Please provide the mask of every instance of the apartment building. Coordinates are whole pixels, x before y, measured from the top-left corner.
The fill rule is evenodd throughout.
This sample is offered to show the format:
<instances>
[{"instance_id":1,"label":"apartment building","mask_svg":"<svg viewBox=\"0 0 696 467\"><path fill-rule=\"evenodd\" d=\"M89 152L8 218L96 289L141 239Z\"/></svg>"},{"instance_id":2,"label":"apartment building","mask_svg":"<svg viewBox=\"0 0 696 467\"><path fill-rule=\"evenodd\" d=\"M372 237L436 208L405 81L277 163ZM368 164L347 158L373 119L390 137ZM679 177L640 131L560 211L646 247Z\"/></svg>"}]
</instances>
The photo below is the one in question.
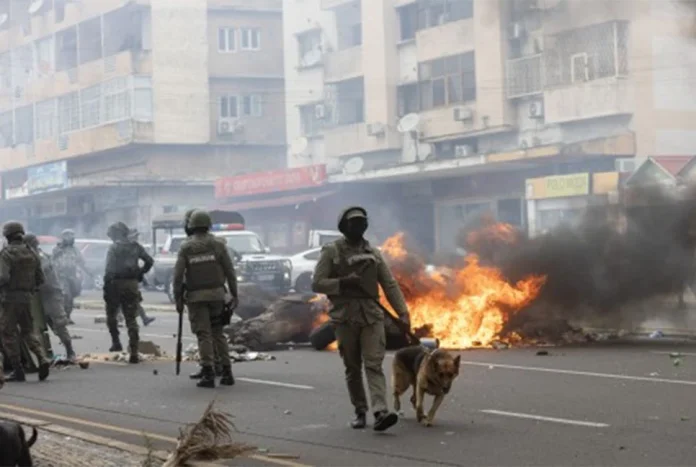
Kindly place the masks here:
<instances>
[{"instance_id":1,"label":"apartment building","mask_svg":"<svg viewBox=\"0 0 696 467\"><path fill-rule=\"evenodd\" d=\"M0 155L1 187L0 216L25 221L34 232L54 233L65 227L77 228L79 235L104 236L107 224L119 220L148 232L151 217L211 203L217 176L285 166L285 145L282 14L280 0L97 0L0 0Z\"/></svg>"},{"instance_id":2,"label":"apartment building","mask_svg":"<svg viewBox=\"0 0 696 467\"><path fill-rule=\"evenodd\" d=\"M635 156L695 154L696 146L695 69L682 59L695 53L691 40L693 20L675 0L604 0L284 0L288 157L290 167L326 162L331 182L347 184L347 193L369 193L383 204L389 197L394 205L387 210L408 219L416 205L420 216L434 219L430 231L421 235L437 249L454 250L457 231L485 211L502 220L525 227L537 218L527 212L528 179L582 173L593 174L633 170ZM609 190L604 180L618 180L619 176L600 176L603 191Z\"/></svg>"}]
</instances>

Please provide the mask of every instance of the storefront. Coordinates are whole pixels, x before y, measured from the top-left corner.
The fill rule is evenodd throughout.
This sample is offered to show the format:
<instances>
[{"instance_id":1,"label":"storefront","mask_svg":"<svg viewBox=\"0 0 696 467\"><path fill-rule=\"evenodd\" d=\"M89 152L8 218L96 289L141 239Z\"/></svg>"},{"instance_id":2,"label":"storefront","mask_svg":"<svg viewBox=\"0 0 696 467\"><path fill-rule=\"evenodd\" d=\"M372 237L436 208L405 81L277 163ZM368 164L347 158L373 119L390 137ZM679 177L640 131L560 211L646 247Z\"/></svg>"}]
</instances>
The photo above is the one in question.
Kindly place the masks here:
<instances>
[{"instance_id":1,"label":"storefront","mask_svg":"<svg viewBox=\"0 0 696 467\"><path fill-rule=\"evenodd\" d=\"M619 187L619 172L606 172L590 174L586 172L582 173L535 178L526 180L526 195L528 232L530 236L540 235L552 229L565 225L576 225L588 207L593 205L617 202Z\"/></svg>"},{"instance_id":2,"label":"storefront","mask_svg":"<svg viewBox=\"0 0 696 467\"><path fill-rule=\"evenodd\" d=\"M238 211L245 217L247 229L256 232L273 251L280 253L293 253L307 248L310 230L335 230L335 214L327 206L337 197L339 189L328 186L325 164L277 171L260 172L218 179L215 184L216 209L221 209Z\"/></svg>"}]
</instances>

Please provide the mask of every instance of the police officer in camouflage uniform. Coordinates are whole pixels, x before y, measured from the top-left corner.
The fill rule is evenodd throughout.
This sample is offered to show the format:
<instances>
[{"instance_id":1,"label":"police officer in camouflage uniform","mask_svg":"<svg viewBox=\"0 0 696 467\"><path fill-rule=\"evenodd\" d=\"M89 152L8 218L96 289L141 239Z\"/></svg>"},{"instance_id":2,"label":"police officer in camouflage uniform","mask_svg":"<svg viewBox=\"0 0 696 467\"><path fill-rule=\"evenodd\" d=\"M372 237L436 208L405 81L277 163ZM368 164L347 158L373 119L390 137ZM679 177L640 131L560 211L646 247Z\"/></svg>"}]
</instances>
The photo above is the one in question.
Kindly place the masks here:
<instances>
[{"instance_id":1,"label":"police officer in camouflage uniform","mask_svg":"<svg viewBox=\"0 0 696 467\"><path fill-rule=\"evenodd\" d=\"M234 385L227 339L223 331L226 320L225 312L225 283L229 284L229 289L233 302L237 302L237 286L234 268L226 246L209 233L212 223L210 215L204 211L194 211L190 216L188 227L193 235L181 245L174 271L173 285L177 311L183 313L185 300L187 305L192 332L197 336L203 376L197 384L198 387L215 388L215 378L214 366L216 354L222 361L221 385ZM184 296L184 280L186 296Z\"/></svg>"},{"instance_id":2,"label":"police officer in camouflage uniform","mask_svg":"<svg viewBox=\"0 0 696 467\"><path fill-rule=\"evenodd\" d=\"M43 314L48 325L54 333L60 340L66 350L67 358L71 361L76 361L76 356L72 344L71 336L67 328L68 320L63 307L64 303L59 279L55 271L50 257L39 248L39 240L34 234L28 233L23 237L25 242L37 255L40 259L45 281L39 288L39 292L38 296L41 306Z\"/></svg>"},{"instance_id":3,"label":"police officer in camouflage uniform","mask_svg":"<svg viewBox=\"0 0 696 467\"><path fill-rule=\"evenodd\" d=\"M357 416L351 423L352 428L361 429L365 427L368 408L362 377L362 368L364 364L375 419L374 430L383 431L397 423L398 417L395 413L388 411L386 400L386 381L382 366L386 349L386 341L383 310L377 305L380 284L392 308L408 323L408 310L402 293L379 250L368 243L363 236L368 226L367 211L360 207L350 207L339 216L338 229L345 237L324 246L314 272L312 291L327 295L333 305L330 315L345 368L345 377L351 401Z\"/></svg>"},{"instance_id":4,"label":"police officer in camouflage uniform","mask_svg":"<svg viewBox=\"0 0 696 467\"><path fill-rule=\"evenodd\" d=\"M143 279L145 274L153 267L154 260L139 243L128 240L128 227L122 222L117 222L109 227L107 234L113 241L108 251L104 277L104 299L106 304L107 324L112 340L110 351L122 351L123 347L120 341L117 318L119 310L123 310L129 337L130 363L139 363L138 349L139 341L139 329L136 321L138 306L143 299L138 285ZM140 267L139 260L143 261L144 265Z\"/></svg>"},{"instance_id":5,"label":"police officer in camouflage uniform","mask_svg":"<svg viewBox=\"0 0 696 467\"><path fill-rule=\"evenodd\" d=\"M61 234L61 240L54 248L52 254L52 260L61 283L61 288L63 293L64 305L64 309L70 324L75 324L71 319L72 312L74 305L74 298L79 295L81 288L81 283L78 273L78 269L82 270L85 274L90 275L86 267L84 259L80 251L75 245L75 235L74 231L70 229L66 229Z\"/></svg>"},{"instance_id":6,"label":"police officer in camouflage uniform","mask_svg":"<svg viewBox=\"0 0 696 467\"><path fill-rule=\"evenodd\" d=\"M33 320L30 309L32 296L44 282L44 278L39 257L24 243L23 238L25 232L23 226L17 222L7 222L3 228L3 235L7 238L8 244L0 253L0 289L2 305L0 312L0 331L4 348L14 372L8 376L7 381L25 382L24 370L21 359L20 343L22 339L36 356L39 362L39 380L43 381L48 377L50 365L46 355L45 350L33 328Z\"/></svg>"},{"instance_id":7,"label":"police officer in camouflage uniform","mask_svg":"<svg viewBox=\"0 0 696 467\"><path fill-rule=\"evenodd\" d=\"M138 314L142 321L144 326L146 327L157 319L154 317L148 317L141 303L138 303ZM134 242L138 242L139 237L139 233L137 229L129 229L128 240ZM122 316L122 312L119 312L119 321L123 322Z\"/></svg>"}]
</instances>

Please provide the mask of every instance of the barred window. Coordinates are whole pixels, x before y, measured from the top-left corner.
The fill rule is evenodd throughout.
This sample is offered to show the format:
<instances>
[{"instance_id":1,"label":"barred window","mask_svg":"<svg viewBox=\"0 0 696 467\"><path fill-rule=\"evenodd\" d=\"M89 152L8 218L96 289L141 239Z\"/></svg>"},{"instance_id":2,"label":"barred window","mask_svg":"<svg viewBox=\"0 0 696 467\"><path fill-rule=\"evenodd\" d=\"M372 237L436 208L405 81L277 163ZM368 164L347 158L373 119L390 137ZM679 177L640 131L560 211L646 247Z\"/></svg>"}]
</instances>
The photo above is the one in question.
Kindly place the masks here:
<instances>
[{"instance_id":1,"label":"barred window","mask_svg":"<svg viewBox=\"0 0 696 467\"><path fill-rule=\"evenodd\" d=\"M81 128L87 128L97 126L100 124L101 118L101 85L97 85L81 90Z\"/></svg>"},{"instance_id":2,"label":"barred window","mask_svg":"<svg viewBox=\"0 0 696 467\"><path fill-rule=\"evenodd\" d=\"M103 98L103 123L108 123L123 120L130 117L131 113L131 102L127 77L120 77L109 81L104 82L102 90Z\"/></svg>"},{"instance_id":3,"label":"barred window","mask_svg":"<svg viewBox=\"0 0 696 467\"><path fill-rule=\"evenodd\" d=\"M60 97L58 101L59 107L59 132L62 134L77 130L80 128L79 101L79 93L74 92Z\"/></svg>"},{"instance_id":4,"label":"barred window","mask_svg":"<svg viewBox=\"0 0 696 467\"><path fill-rule=\"evenodd\" d=\"M57 103L56 98L36 103L35 115L36 139L39 140L53 138L58 134L57 123Z\"/></svg>"},{"instance_id":5,"label":"barred window","mask_svg":"<svg viewBox=\"0 0 696 467\"><path fill-rule=\"evenodd\" d=\"M419 64L419 73L420 103L421 110L425 110L475 100L476 94L475 54L472 52L463 54L445 57Z\"/></svg>"}]
</instances>

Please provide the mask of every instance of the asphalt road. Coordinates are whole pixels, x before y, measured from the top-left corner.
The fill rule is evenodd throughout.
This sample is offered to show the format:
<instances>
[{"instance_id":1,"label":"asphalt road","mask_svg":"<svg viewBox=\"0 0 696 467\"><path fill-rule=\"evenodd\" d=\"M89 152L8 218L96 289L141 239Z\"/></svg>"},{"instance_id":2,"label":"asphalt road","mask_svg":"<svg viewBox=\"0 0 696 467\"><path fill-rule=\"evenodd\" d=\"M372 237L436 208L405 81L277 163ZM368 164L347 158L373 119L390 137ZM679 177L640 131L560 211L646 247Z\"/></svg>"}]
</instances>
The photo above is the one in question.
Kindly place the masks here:
<instances>
[{"instance_id":1,"label":"asphalt road","mask_svg":"<svg viewBox=\"0 0 696 467\"><path fill-rule=\"evenodd\" d=\"M344 466L367 465L395 466L448 465L620 465L640 466L692 464L696 449L693 437L696 420L696 345L664 340L650 340L644 342L549 350L549 356L537 356L534 349L462 352L461 375L439 413L434 428L417 426L412 410L387 434L351 430L346 424L351 415L338 354L301 349L276 353L277 360L240 363L233 367L239 382L232 388L198 389L186 376L196 365L185 363L181 377L174 376L174 363L146 363L136 366L117 364L95 364L88 370L71 369L53 372L46 383L31 382L20 386L9 384L0 394L0 411L46 419L127 442L142 444L144 431L161 447L170 447L181 425L195 421L213 398L222 409L234 414L240 440L258 446L264 452L293 454L300 457L290 462L271 459L237 460L235 465L321 465ZM72 334L83 337L75 342L80 353L103 350L109 341L104 325L93 323L100 311L76 311ZM142 331L144 337L174 351L175 314L156 311L157 321ZM679 350L685 354L680 366L674 366L668 353ZM385 360L385 369L391 364L391 355Z\"/></svg>"}]
</instances>

